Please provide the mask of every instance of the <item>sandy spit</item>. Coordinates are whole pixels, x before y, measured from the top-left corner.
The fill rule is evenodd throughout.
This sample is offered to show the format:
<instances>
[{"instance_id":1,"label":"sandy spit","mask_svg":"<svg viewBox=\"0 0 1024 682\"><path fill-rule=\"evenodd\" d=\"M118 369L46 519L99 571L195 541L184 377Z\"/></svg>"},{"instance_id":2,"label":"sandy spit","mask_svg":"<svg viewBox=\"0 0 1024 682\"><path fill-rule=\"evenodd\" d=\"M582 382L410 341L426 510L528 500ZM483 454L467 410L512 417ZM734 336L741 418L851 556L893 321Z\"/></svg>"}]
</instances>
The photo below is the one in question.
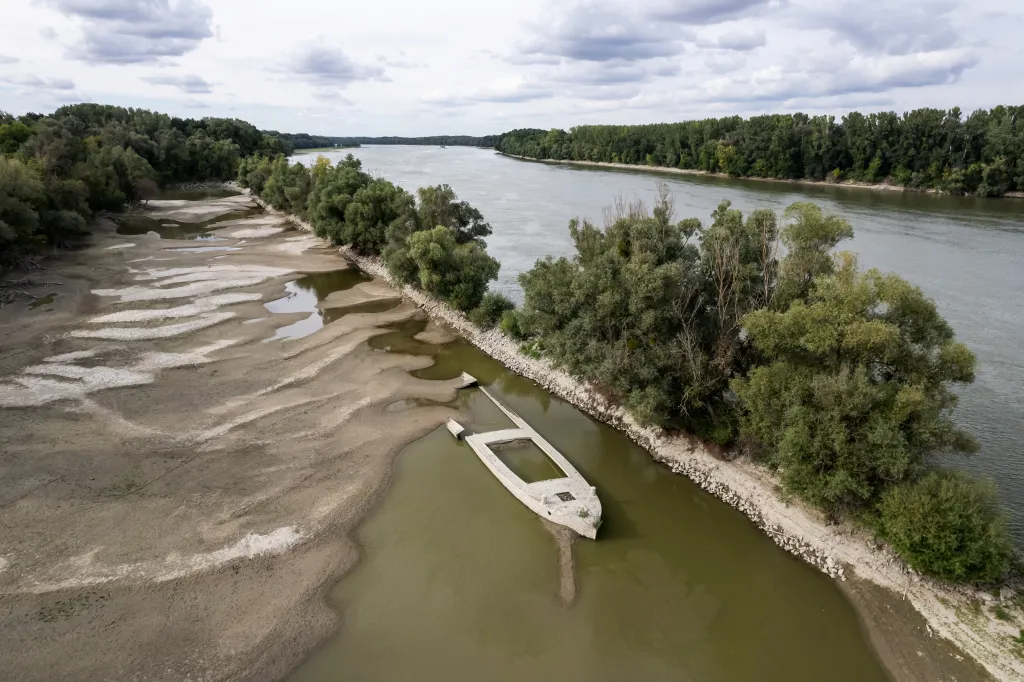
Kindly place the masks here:
<instances>
[{"instance_id":1,"label":"sandy spit","mask_svg":"<svg viewBox=\"0 0 1024 682\"><path fill-rule=\"evenodd\" d=\"M768 470L745 458L729 462L716 458L699 439L689 436L667 436L658 430L640 425L623 407L610 403L584 382L556 368L549 360L532 358L521 352L517 343L496 329L483 330L472 323L462 314L422 292L394 281L379 258L362 257L344 246L339 251L368 274L388 282L433 319L449 325L471 343L514 372L528 378L597 419L622 431L675 473L681 474L743 513L782 548L839 581L845 581L849 570L856 578L901 596L924 618L930 636L943 637L981 665L998 682L1017 682L1024 678L1024 661L1016 654L1011 640L1019 634L1013 625L996 619L985 610L978 616L974 605L989 603L993 597L972 588L948 586L915 573L888 548L876 546L871 538L850 525L827 525L819 513L797 502L781 500L775 491L779 483ZM312 232L312 226L294 216L287 216L297 227ZM918 679L909 673L899 679Z\"/></svg>"}]
</instances>

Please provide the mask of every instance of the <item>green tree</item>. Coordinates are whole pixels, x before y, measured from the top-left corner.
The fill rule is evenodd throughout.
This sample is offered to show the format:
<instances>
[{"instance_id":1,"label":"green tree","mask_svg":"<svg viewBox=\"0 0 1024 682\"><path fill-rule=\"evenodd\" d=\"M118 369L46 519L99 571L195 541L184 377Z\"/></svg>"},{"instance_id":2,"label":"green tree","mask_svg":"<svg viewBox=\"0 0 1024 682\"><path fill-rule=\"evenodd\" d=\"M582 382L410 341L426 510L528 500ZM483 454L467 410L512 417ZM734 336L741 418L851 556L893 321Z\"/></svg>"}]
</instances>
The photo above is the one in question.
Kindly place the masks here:
<instances>
[{"instance_id":1,"label":"green tree","mask_svg":"<svg viewBox=\"0 0 1024 682\"><path fill-rule=\"evenodd\" d=\"M916 570L948 581L985 583L999 580L1009 568L1013 555L1013 547L1006 530L1005 519L996 501L995 488L991 483L973 480L963 473L943 471L930 473L915 483L896 486L886 491L881 500L879 526L882 534L905 561Z\"/></svg>"},{"instance_id":2,"label":"green tree","mask_svg":"<svg viewBox=\"0 0 1024 682\"><path fill-rule=\"evenodd\" d=\"M455 230L458 243L464 243L474 240L480 240L492 233L491 226L485 222L481 212L465 201L460 201L452 188L446 184L421 188L417 191L418 199L417 211L420 225L426 228L442 226Z\"/></svg>"},{"instance_id":3,"label":"green tree","mask_svg":"<svg viewBox=\"0 0 1024 682\"><path fill-rule=\"evenodd\" d=\"M473 309L470 315L471 321L484 328L492 328L500 322L505 312L515 310L515 304L507 297L502 294L494 292L487 292L483 297L479 305Z\"/></svg>"},{"instance_id":4,"label":"green tree","mask_svg":"<svg viewBox=\"0 0 1024 682\"><path fill-rule=\"evenodd\" d=\"M318 236L332 240L336 244L346 243L348 236L345 218L346 210L354 195L371 181L370 176L361 171L361 162L350 154L341 163L314 176L314 181L308 201L308 213L315 232Z\"/></svg>"},{"instance_id":5,"label":"green tree","mask_svg":"<svg viewBox=\"0 0 1024 682\"><path fill-rule=\"evenodd\" d=\"M976 447L972 439L953 425L949 416L957 401L949 385L974 381L974 355L955 339L950 327L920 290L894 275L858 271L854 255L842 254L836 271L815 280L807 300L795 300L786 311L756 310L742 320L752 344L767 362L731 384L742 405L741 433L762 446L765 459L779 470L784 489L831 513L859 512L873 505L886 487L918 477L932 452L947 449L970 451Z\"/></svg>"},{"instance_id":6,"label":"green tree","mask_svg":"<svg viewBox=\"0 0 1024 682\"><path fill-rule=\"evenodd\" d=\"M474 241L461 244L457 242L455 231L447 227L439 226L432 229L416 232L408 238L409 257L416 263L420 287L426 292L436 296L461 311L468 312L479 306L488 286L488 282L496 279L500 266L497 260L489 256L483 246Z\"/></svg>"},{"instance_id":7,"label":"green tree","mask_svg":"<svg viewBox=\"0 0 1024 682\"><path fill-rule=\"evenodd\" d=\"M781 240L788 253L780 265L778 288L775 298L775 306L784 309L792 302L806 298L816 277L832 273L834 266L832 251L839 242L853 237L853 229L846 220L838 216L825 214L817 205L807 202L797 202L788 207L784 213L786 224L781 233Z\"/></svg>"},{"instance_id":8,"label":"green tree","mask_svg":"<svg viewBox=\"0 0 1024 682\"><path fill-rule=\"evenodd\" d=\"M388 227L394 222L411 220L415 210L413 198L401 188L386 180L378 179L371 181L354 194L345 211L346 226L341 236L342 243L349 243L361 253L379 254L385 247Z\"/></svg>"}]
</instances>

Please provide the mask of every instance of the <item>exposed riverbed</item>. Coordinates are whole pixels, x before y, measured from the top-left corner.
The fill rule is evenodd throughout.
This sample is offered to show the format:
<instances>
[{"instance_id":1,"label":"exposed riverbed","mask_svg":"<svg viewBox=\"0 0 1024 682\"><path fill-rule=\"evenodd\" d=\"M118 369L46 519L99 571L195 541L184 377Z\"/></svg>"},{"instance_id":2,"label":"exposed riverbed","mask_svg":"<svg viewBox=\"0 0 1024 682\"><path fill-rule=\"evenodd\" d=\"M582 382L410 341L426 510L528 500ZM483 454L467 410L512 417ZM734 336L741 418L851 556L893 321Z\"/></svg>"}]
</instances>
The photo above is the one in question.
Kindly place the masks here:
<instances>
[{"instance_id":1,"label":"exposed riverbed","mask_svg":"<svg viewBox=\"0 0 1024 682\"><path fill-rule=\"evenodd\" d=\"M556 675L559 679L885 680L883 664L869 643L869 633L884 633L886 663L901 680L985 679L908 617L879 628L890 594L857 597L868 628L834 582L775 546L740 514L652 460L642 448L447 333L380 281L349 271L341 256L274 216L254 213L213 231L239 245L232 253L178 251L185 242L100 229L92 248L54 263L46 278L61 281L51 306L10 308L0 318L0 438L3 442L0 529L0 668L17 680L198 679L278 679L323 642L294 675L301 680L526 679ZM464 370L478 376L562 451L597 488L606 512L600 539L569 546L499 486L468 448L437 427L450 415L485 426L499 417L474 389L456 392L454 378ZM213 212L253 211L242 196L222 203L155 205L154 220L209 221ZM330 592L331 612L322 597L361 555L348 533L377 505L356 539L364 546L362 566ZM272 340L281 330L315 316L318 328ZM390 486L393 456L405 445Z\"/></svg>"}]
</instances>

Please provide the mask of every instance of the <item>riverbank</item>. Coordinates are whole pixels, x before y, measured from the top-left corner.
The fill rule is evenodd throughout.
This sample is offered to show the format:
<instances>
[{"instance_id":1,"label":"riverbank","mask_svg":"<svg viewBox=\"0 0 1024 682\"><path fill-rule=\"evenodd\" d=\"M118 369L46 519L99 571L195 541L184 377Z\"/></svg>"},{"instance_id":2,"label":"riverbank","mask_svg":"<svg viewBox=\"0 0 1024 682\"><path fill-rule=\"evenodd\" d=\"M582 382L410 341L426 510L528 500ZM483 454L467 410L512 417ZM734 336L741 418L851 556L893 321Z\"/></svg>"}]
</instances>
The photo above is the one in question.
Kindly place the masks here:
<instances>
[{"instance_id":1,"label":"riverbank","mask_svg":"<svg viewBox=\"0 0 1024 682\"><path fill-rule=\"evenodd\" d=\"M309 317L309 312L269 312L263 304L289 296L286 285L306 273L326 276L351 266L318 239L293 231L282 216L262 213L246 196L227 199L151 201L146 214L159 231L161 219L181 222L215 219L203 241L162 238L157 233L122 235L111 222L100 219L90 247L47 262L45 293L54 292L49 303L32 308L19 302L0 309L0 472L0 665L5 678L28 681L281 679L338 626L337 614L325 605L324 592L358 561L359 550L350 535L387 487L395 454L459 413L446 405L456 396L457 382L415 379L410 373L430 365L430 359L376 352L366 343L396 324L425 319L419 308L403 302L384 312L347 314L302 339L268 342L279 328Z\"/></svg>"},{"instance_id":2,"label":"riverbank","mask_svg":"<svg viewBox=\"0 0 1024 682\"><path fill-rule=\"evenodd\" d=\"M568 165L582 167L604 168L663 174L691 176L702 176L714 178L724 178L781 184L811 186L840 187L872 190L906 192L940 195L944 193L934 188L917 189L891 184L887 182L871 183L849 180L835 182L798 179L785 179L748 176L734 177L718 173L711 173L706 171L659 166L649 166L645 165L571 160L537 159L496 151L497 154L518 160L553 165ZM1024 192L1009 192L999 197L992 198L1011 198L1020 199L1024 198Z\"/></svg>"}]
</instances>

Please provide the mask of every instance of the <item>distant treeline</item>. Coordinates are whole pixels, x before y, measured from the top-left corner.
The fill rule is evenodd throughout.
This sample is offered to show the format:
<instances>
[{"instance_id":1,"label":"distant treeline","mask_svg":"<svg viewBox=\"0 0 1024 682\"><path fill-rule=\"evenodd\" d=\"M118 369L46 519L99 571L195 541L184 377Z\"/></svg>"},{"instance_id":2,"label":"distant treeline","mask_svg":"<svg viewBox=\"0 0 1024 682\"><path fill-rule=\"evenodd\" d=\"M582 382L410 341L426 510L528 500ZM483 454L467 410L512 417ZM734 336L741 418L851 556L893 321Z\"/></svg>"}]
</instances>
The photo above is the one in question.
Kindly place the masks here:
<instances>
[{"instance_id":1,"label":"distant treeline","mask_svg":"<svg viewBox=\"0 0 1024 682\"><path fill-rule=\"evenodd\" d=\"M270 130L263 133L274 136L282 140L287 145L286 154L296 150L324 148L329 147L359 147L358 143L354 144L342 142L342 138L324 136L312 135L304 133L281 133L277 131Z\"/></svg>"},{"instance_id":2,"label":"distant treeline","mask_svg":"<svg viewBox=\"0 0 1024 682\"><path fill-rule=\"evenodd\" d=\"M851 180L872 183L888 182L914 189L935 189L949 193L997 196L1024 188L1024 106L998 106L991 110L977 110L964 119L961 110L918 109L901 115L891 112L864 115L855 111L838 120L833 116L809 116L802 113L758 116L746 119L737 116L676 123L624 126L579 126L569 130L516 129L499 136L494 147L504 153L528 158L618 163L698 170L735 176L836 182Z\"/></svg>"},{"instance_id":3,"label":"distant treeline","mask_svg":"<svg viewBox=\"0 0 1024 682\"><path fill-rule=\"evenodd\" d=\"M344 145L358 146L363 144L372 145L387 145L466 146L494 148L500 136L496 135L491 135L480 137L461 135L440 135L442 136L418 137L398 137L394 136L380 137L338 137L330 139Z\"/></svg>"},{"instance_id":4,"label":"distant treeline","mask_svg":"<svg viewBox=\"0 0 1024 682\"><path fill-rule=\"evenodd\" d=\"M289 150L283 141L242 120L217 118L183 119L145 110L94 104L80 104L62 107L48 115L31 113L16 117L0 111L0 265L26 260L43 247L66 244L77 239L97 210L121 210L125 204L152 196L160 185L174 182L224 180L234 178L241 158L256 153L273 156Z\"/></svg>"}]
</instances>

